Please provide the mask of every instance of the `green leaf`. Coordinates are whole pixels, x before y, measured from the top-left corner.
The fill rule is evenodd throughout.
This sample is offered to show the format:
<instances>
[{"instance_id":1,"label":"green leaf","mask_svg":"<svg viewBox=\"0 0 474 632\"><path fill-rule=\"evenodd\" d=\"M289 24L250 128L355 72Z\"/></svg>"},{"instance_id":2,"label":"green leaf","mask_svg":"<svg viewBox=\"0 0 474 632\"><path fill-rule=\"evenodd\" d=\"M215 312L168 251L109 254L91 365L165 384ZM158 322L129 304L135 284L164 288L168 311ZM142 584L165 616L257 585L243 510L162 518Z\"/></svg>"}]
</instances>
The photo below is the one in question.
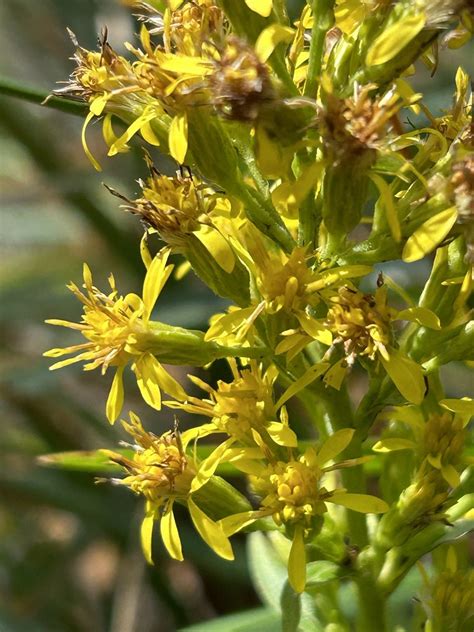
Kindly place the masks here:
<instances>
[{"instance_id":1,"label":"green leaf","mask_svg":"<svg viewBox=\"0 0 474 632\"><path fill-rule=\"evenodd\" d=\"M38 457L38 462L42 465L61 469L96 473L120 471L122 468L118 465L111 462L108 456L98 450L96 451L72 451L49 454ZM119 449L114 451L131 459L134 453L132 449Z\"/></svg>"},{"instance_id":2,"label":"green leaf","mask_svg":"<svg viewBox=\"0 0 474 632\"><path fill-rule=\"evenodd\" d=\"M307 588L315 587L341 577L341 569L339 565L329 561L319 560L320 561L310 562L307 566Z\"/></svg>"}]
</instances>

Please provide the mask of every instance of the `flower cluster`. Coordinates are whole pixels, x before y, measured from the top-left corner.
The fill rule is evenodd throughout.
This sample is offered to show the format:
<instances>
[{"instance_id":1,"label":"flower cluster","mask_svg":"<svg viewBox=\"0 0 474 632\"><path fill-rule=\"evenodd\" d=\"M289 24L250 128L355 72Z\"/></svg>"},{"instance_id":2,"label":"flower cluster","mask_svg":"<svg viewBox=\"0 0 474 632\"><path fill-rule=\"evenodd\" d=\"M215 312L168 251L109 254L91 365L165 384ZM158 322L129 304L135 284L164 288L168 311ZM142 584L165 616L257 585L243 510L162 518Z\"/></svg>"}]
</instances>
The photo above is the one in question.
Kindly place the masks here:
<instances>
[{"instance_id":1,"label":"flower cluster","mask_svg":"<svg viewBox=\"0 0 474 632\"><path fill-rule=\"evenodd\" d=\"M85 360L85 369L116 370L105 411L110 422L117 420L125 402L122 373L130 365L144 401L156 411L163 406L178 412L186 429L149 433L132 412L125 428L135 441L133 451L102 452L126 474L117 481L145 499L142 544L148 561L152 559L151 537L156 521L169 554L178 561L183 557L172 505L185 505L200 536L222 558L233 558L229 537L238 531L273 530L288 540L286 562L290 587L298 595L311 585L310 569L322 561L336 563L359 588L361 622L358 629L374 630L364 601L370 593L382 613L384 601L419 558L443 543L453 523L466 514L467 429L473 400L447 398L438 369L452 360L472 364L473 333L469 299L473 242L473 139L468 75L458 69L452 107L436 117L409 83L410 68L419 59L435 71L437 41L463 43L473 28L472 11L467 2L308 1L293 25L281 1L171 0L164 2L131 2L140 13L139 47L127 44L128 56L117 55L103 33L97 53L77 47L71 83L59 93L86 102L89 108L84 129L93 118L101 118L109 156L128 150L131 143L147 143L148 179L139 180L140 192L130 199L112 190L145 227L140 251L146 268L142 294L120 295L111 276L108 294L94 287L88 266L84 266L84 294L74 283L69 286L85 307L81 322L47 321L79 331L86 342L46 352L47 357L78 354L50 368ZM167 261L176 254L186 259L174 281L180 283L189 268L228 305L224 312L213 315L206 332L171 326L152 319L155 303L174 268ZM384 262L403 260L408 265L435 252L430 276L419 294L379 271ZM187 385L179 370L172 376L166 365L201 367L226 358L232 377L213 382L191 372ZM169 174L156 171L150 151L166 153L178 164ZM246 480L248 499L218 475L229 469ZM345 551L335 561L325 544L329 532L336 532ZM404 119L422 113L428 123L408 130ZM320 627L334 625L331 612L320 610ZM157 234L162 241L156 257L149 253ZM114 131L115 119L126 126L120 137ZM332 589L324 596L335 604Z\"/></svg>"}]
</instances>

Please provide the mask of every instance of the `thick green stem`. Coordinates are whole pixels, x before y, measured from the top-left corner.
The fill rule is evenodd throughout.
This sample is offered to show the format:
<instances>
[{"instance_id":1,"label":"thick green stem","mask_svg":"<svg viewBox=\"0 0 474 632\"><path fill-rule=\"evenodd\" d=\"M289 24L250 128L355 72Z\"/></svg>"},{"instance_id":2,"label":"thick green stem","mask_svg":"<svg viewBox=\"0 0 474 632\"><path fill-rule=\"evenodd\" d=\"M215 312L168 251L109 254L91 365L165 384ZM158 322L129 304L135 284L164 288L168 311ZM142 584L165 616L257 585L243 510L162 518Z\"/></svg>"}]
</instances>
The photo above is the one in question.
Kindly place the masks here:
<instances>
[{"instance_id":1,"label":"thick green stem","mask_svg":"<svg viewBox=\"0 0 474 632\"><path fill-rule=\"evenodd\" d=\"M364 575L359 576L356 583L358 594L359 609L357 616L357 632L386 632L385 599L379 591L371 574Z\"/></svg>"}]
</instances>

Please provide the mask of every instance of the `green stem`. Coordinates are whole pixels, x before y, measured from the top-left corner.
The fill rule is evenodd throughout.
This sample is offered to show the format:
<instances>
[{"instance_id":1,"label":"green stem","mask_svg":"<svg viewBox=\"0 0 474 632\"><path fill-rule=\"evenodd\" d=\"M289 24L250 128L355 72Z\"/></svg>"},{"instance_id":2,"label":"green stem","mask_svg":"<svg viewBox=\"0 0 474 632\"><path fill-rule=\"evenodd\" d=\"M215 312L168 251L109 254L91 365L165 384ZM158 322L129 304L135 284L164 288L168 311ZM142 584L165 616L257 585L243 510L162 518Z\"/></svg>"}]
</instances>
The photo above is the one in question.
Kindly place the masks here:
<instances>
[{"instance_id":1,"label":"green stem","mask_svg":"<svg viewBox=\"0 0 474 632\"><path fill-rule=\"evenodd\" d=\"M327 432L330 435L343 428L354 427L354 419L351 402L347 390L343 387L338 391L317 381L307 389L319 399L322 411L322 419ZM346 516L348 531L352 543L362 548L368 544L368 535L365 515L351 510L346 510ZM366 493L366 481L363 469L360 465L341 469L342 482L345 488L352 493ZM346 450L341 455L341 459L350 459L360 457L362 453L362 440L356 433L353 440Z\"/></svg>"},{"instance_id":2,"label":"green stem","mask_svg":"<svg viewBox=\"0 0 474 632\"><path fill-rule=\"evenodd\" d=\"M327 31L334 25L334 0L313 0L312 5L313 24L309 56L308 70L303 95L315 98L317 90L318 82L321 71L324 52L324 46Z\"/></svg>"},{"instance_id":3,"label":"green stem","mask_svg":"<svg viewBox=\"0 0 474 632\"><path fill-rule=\"evenodd\" d=\"M46 107L69 113L80 116L84 116L88 110L88 106L86 103L52 95L51 93L39 88L19 83L13 79L6 77L0 77L0 94L15 97L30 102L42 105Z\"/></svg>"},{"instance_id":4,"label":"green stem","mask_svg":"<svg viewBox=\"0 0 474 632\"><path fill-rule=\"evenodd\" d=\"M374 579L371 574L362 574L356 579L356 583L358 594L359 608L357 618L357 632L386 632L385 599L377 587Z\"/></svg>"}]
</instances>

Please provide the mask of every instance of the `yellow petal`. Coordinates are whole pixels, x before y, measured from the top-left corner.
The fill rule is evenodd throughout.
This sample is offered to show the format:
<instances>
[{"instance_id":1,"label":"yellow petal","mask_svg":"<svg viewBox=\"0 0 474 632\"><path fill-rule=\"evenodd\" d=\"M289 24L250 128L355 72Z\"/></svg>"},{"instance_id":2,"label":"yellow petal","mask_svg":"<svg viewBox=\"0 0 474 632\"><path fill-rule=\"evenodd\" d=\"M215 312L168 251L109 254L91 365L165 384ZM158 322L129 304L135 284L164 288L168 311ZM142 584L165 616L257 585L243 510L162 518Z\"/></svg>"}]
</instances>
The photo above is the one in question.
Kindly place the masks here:
<instances>
[{"instance_id":1,"label":"yellow petal","mask_svg":"<svg viewBox=\"0 0 474 632\"><path fill-rule=\"evenodd\" d=\"M416 449L416 444L410 440L399 438L388 438L377 441L372 448L374 451L382 453L407 449L411 449L412 450Z\"/></svg>"},{"instance_id":2,"label":"yellow petal","mask_svg":"<svg viewBox=\"0 0 474 632\"><path fill-rule=\"evenodd\" d=\"M209 518L194 502L190 496L188 502L188 508L194 525L200 536L216 554L227 560L233 560L234 556L231 545L223 530L222 526Z\"/></svg>"},{"instance_id":3,"label":"yellow petal","mask_svg":"<svg viewBox=\"0 0 474 632\"><path fill-rule=\"evenodd\" d=\"M119 153L127 152L129 148L127 144L136 133L138 133L145 124L157 116L155 109L149 107L145 109L141 115L129 126L122 136L117 139L109 149L108 156L113 156Z\"/></svg>"},{"instance_id":4,"label":"yellow petal","mask_svg":"<svg viewBox=\"0 0 474 632\"><path fill-rule=\"evenodd\" d=\"M273 5L273 0L245 0L246 5L252 10L263 17L267 17L271 14Z\"/></svg>"},{"instance_id":5,"label":"yellow petal","mask_svg":"<svg viewBox=\"0 0 474 632\"><path fill-rule=\"evenodd\" d=\"M470 415L474 415L474 400L468 397L464 397L460 399L442 399L439 403L442 407L453 412L457 413Z\"/></svg>"},{"instance_id":6,"label":"yellow petal","mask_svg":"<svg viewBox=\"0 0 474 632\"><path fill-rule=\"evenodd\" d=\"M416 404L420 404L423 400L425 392L425 384L423 376L422 368L415 362L395 349L389 349L389 360L380 355L381 361L387 373L401 394L409 401Z\"/></svg>"},{"instance_id":7,"label":"yellow petal","mask_svg":"<svg viewBox=\"0 0 474 632\"><path fill-rule=\"evenodd\" d=\"M261 512L257 511L248 511L228 516L220 520L219 522L226 536L229 537L252 523L260 517L261 517Z\"/></svg>"},{"instance_id":8,"label":"yellow petal","mask_svg":"<svg viewBox=\"0 0 474 632\"><path fill-rule=\"evenodd\" d=\"M289 428L288 425L277 422L270 422L266 428L271 438L279 445L287 447L291 447L296 448L298 444L297 436L294 431Z\"/></svg>"},{"instance_id":9,"label":"yellow petal","mask_svg":"<svg viewBox=\"0 0 474 632\"><path fill-rule=\"evenodd\" d=\"M94 118L94 112L89 112L85 120L82 128L81 139L83 148L85 153L89 160L97 171L102 171L101 167L90 151L87 144L86 137L86 129L90 121Z\"/></svg>"},{"instance_id":10,"label":"yellow petal","mask_svg":"<svg viewBox=\"0 0 474 632\"><path fill-rule=\"evenodd\" d=\"M420 33L424 26L426 21L426 16L422 13L414 15L408 15L395 23L383 31L375 40L370 47L366 57L366 65L370 66L383 64L391 60Z\"/></svg>"},{"instance_id":11,"label":"yellow petal","mask_svg":"<svg viewBox=\"0 0 474 632\"><path fill-rule=\"evenodd\" d=\"M347 370L347 366L344 358L334 364L326 373L323 379L324 383L329 386L338 390L340 389L345 377Z\"/></svg>"},{"instance_id":12,"label":"yellow petal","mask_svg":"<svg viewBox=\"0 0 474 632\"><path fill-rule=\"evenodd\" d=\"M372 173L370 177L377 187L380 193L380 199L383 203L386 217L392 236L397 243L401 241L401 230L400 223L394 202L393 196L390 187L384 179L380 176L378 174Z\"/></svg>"},{"instance_id":13,"label":"yellow petal","mask_svg":"<svg viewBox=\"0 0 474 632\"><path fill-rule=\"evenodd\" d=\"M329 365L328 363L319 363L312 366L283 393L276 404L276 408L280 408L283 404L307 386L324 373L328 369Z\"/></svg>"},{"instance_id":14,"label":"yellow petal","mask_svg":"<svg viewBox=\"0 0 474 632\"><path fill-rule=\"evenodd\" d=\"M223 315L214 322L205 334L205 339L206 341L228 335L237 329L246 322L246 320L252 316L255 311L255 307L252 306L247 308L239 309Z\"/></svg>"},{"instance_id":15,"label":"yellow petal","mask_svg":"<svg viewBox=\"0 0 474 632\"><path fill-rule=\"evenodd\" d=\"M140 132L145 141L154 146L160 146L160 141L156 135L152 127L151 126L150 121L146 121L140 129Z\"/></svg>"},{"instance_id":16,"label":"yellow petal","mask_svg":"<svg viewBox=\"0 0 474 632\"><path fill-rule=\"evenodd\" d=\"M185 401L188 397L183 388L176 379L172 377L158 361L155 361L153 369L156 377L157 382L162 390L170 396L179 401Z\"/></svg>"},{"instance_id":17,"label":"yellow petal","mask_svg":"<svg viewBox=\"0 0 474 632\"><path fill-rule=\"evenodd\" d=\"M350 428L346 428L337 431L329 437L326 440L318 451L318 460L321 465L333 459L345 449L350 443L354 435L355 429Z\"/></svg>"},{"instance_id":18,"label":"yellow petal","mask_svg":"<svg viewBox=\"0 0 474 632\"><path fill-rule=\"evenodd\" d=\"M305 332L315 340L329 346L332 344L332 333L325 327L315 319L304 312L299 312L295 314L301 326Z\"/></svg>"},{"instance_id":19,"label":"yellow petal","mask_svg":"<svg viewBox=\"0 0 474 632\"><path fill-rule=\"evenodd\" d=\"M105 94L94 98L90 103L89 107L90 111L96 116L100 116L102 113L109 98L109 94Z\"/></svg>"},{"instance_id":20,"label":"yellow petal","mask_svg":"<svg viewBox=\"0 0 474 632\"><path fill-rule=\"evenodd\" d=\"M218 467L229 447L234 443L235 439L229 438L221 444L200 464L199 469L191 484L191 492L194 492L207 483Z\"/></svg>"},{"instance_id":21,"label":"yellow petal","mask_svg":"<svg viewBox=\"0 0 474 632\"><path fill-rule=\"evenodd\" d=\"M155 512L152 510L147 512L141 526L141 530L140 534L141 538L141 544L145 559L149 564L153 564L152 555L152 542L153 528L155 516Z\"/></svg>"},{"instance_id":22,"label":"yellow petal","mask_svg":"<svg viewBox=\"0 0 474 632\"><path fill-rule=\"evenodd\" d=\"M397 319L412 321L429 328L437 330L441 329L440 321L437 315L429 309L422 307L412 307L401 311L397 315Z\"/></svg>"},{"instance_id":23,"label":"yellow petal","mask_svg":"<svg viewBox=\"0 0 474 632\"><path fill-rule=\"evenodd\" d=\"M437 214L429 219L417 229L408 239L404 247L402 254L402 259L406 262L412 262L422 258L440 244L449 232L456 221L457 217L457 208L453 206Z\"/></svg>"},{"instance_id":24,"label":"yellow petal","mask_svg":"<svg viewBox=\"0 0 474 632\"><path fill-rule=\"evenodd\" d=\"M169 150L171 155L179 164L183 164L186 156L188 145L188 125L186 113L178 113L172 120L169 130Z\"/></svg>"},{"instance_id":25,"label":"yellow petal","mask_svg":"<svg viewBox=\"0 0 474 632\"><path fill-rule=\"evenodd\" d=\"M275 49L277 45L283 42L290 42L292 39L295 32L294 29L289 28L276 23L274 23L261 32L255 44L255 52L262 63L266 62Z\"/></svg>"},{"instance_id":26,"label":"yellow petal","mask_svg":"<svg viewBox=\"0 0 474 632\"><path fill-rule=\"evenodd\" d=\"M116 142L118 137L114 134L112 123L112 114L108 113L104 118L102 126L102 131L103 137L105 142L109 148Z\"/></svg>"},{"instance_id":27,"label":"yellow petal","mask_svg":"<svg viewBox=\"0 0 474 632\"><path fill-rule=\"evenodd\" d=\"M362 513L383 513L388 511L389 507L387 503L381 499L373 496L364 494L346 493L340 492L342 493L336 493L325 501L335 504L341 505L355 511Z\"/></svg>"},{"instance_id":28,"label":"yellow petal","mask_svg":"<svg viewBox=\"0 0 474 632\"><path fill-rule=\"evenodd\" d=\"M456 469L451 465L450 464L441 467L441 472L444 478L452 488L458 487L460 483L460 476Z\"/></svg>"},{"instance_id":29,"label":"yellow petal","mask_svg":"<svg viewBox=\"0 0 474 632\"><path fill-rule=\"evenodd\" d=\"M146 403L156 410L161 410L161 394L159 385L157 379L157 375L155 369L157 361L151 354L143 354L132 366L132 370L135 372L138 386L142 396Z\"/></svg>"},{"instance_id":30,"label":"yellow petal","mask_svg":"<svg viewBox=\"0 0 474 632\"><path fill-rule=\"evenodd\" d=\"M164 544L170 556L174 559L182 561L183 557L181 543L176 523L172 509L172 504L163 515L160 521L160 533Z\"/></svg>"},{"instance_id":31,"label":"yellow petal","mask_svg":"<svg viewBox=\"0 0 474 632\"><path fill-rule=\"evenodd\" d=\"M140 251L141 257L147 271L153 260L148 247L148 232L145 232L140 242Z\"/></svg>"},{"instance_id":32,"label":"yellow petal","mask_svg":"<svg viewBox=\"0 0 474 632\"><path fill-rule=\"evenodd\" d=\"M221 233L212 227L205 226L198 231L194 233L218 264L225 272L230 273L233 271L235 264L235 255L229 243Z\"/></svg>"},{"instance_id":33,"label":"yellow petal","mask_svg":"<svg viewBox=\"0 0 474 632\"><path fill-rule=\"evenodd\" d=\"M306 554L303 533L303 527L297 526L295 529L293 540L290 551L288 561L288 579L291 586L296 593L303 593L306 583Z\"/></svg>"},{"instance_id":34,"label":"yellow petal","mask_svg":"<svg viewBox=\"0 0 474 632\"><path fill-rule=\"evenodd\" d=\"M119 416L123 406L124 398L123 376L124 366L118 367L114 376L106 404L106 415L109 422L113 424Z\"/></svg>"},{"instance_id":35,"label":"yellow petal","mask_svg":"<svg viewBox=\"0 0 474 632\"><path fill-rule=\"evenodd\" d=\"M166 265L170 252L169 248L165 248L154 258L148 269L144 280L143 289L143 297L144 311L143 318L146 322L149 318L156 301L172 271L174 266L171 265L167 267Z\"/></svg>"}]
</instances>

